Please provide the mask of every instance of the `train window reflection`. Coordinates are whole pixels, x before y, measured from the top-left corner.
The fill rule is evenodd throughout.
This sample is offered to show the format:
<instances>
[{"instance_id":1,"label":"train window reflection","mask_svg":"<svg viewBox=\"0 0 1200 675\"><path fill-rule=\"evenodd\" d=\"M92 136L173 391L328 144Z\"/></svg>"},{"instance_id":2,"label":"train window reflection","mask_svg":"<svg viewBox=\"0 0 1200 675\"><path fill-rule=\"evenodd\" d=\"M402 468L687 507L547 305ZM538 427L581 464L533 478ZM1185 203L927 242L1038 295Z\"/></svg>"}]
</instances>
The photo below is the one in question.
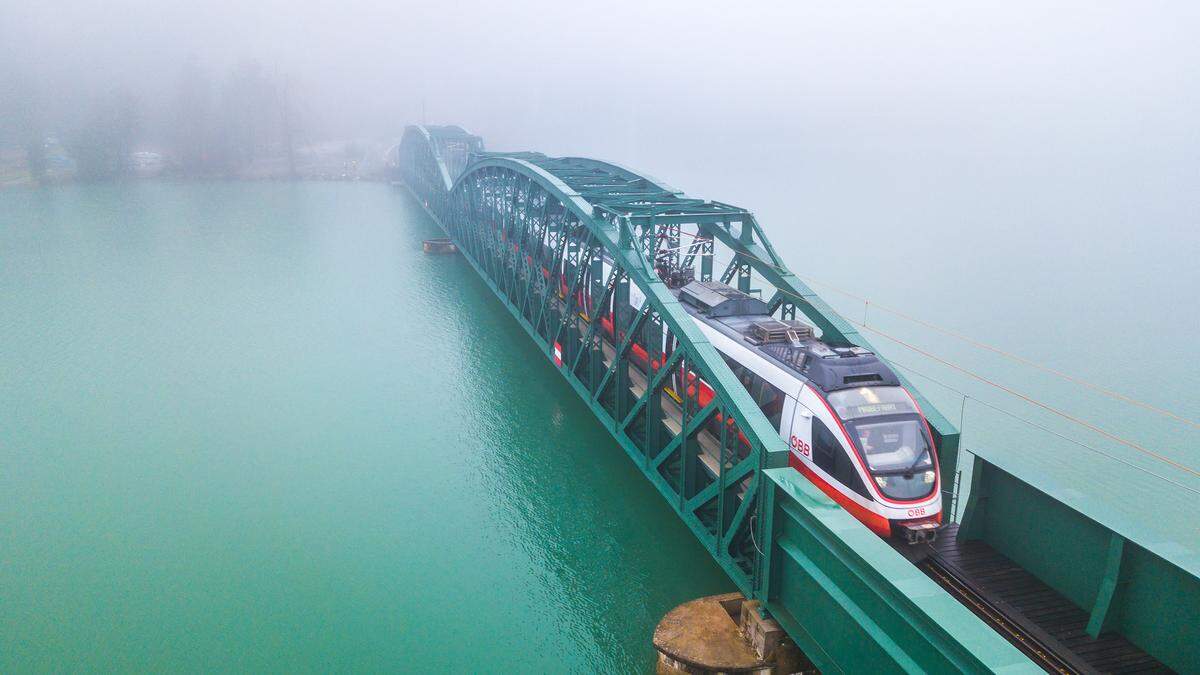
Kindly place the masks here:
<instances>
[{"instance_id":1,"label":"train window reflection","mask_svg":"<svg viewBox=\"0 0 1200 675\"><path fill-rule=\"evenodd\" d=\"M866 458L870 469L873 473L897 471L909 472L922 470L933 467L928 445L918 420L911 419L855 425L855 432L859 446Z\"/></svg>"},{"instance_id":2,"label":"train window reflection","mask_svg":"<svg viewBox=\"0 0 1200 675\"><path fill-rule=\"evenodd\" d=\"M758 399L758 404L774 428L778 430L781 424L783 407L785 402L783 392L768 382L764 380L761 383L761 389Z\"/></svg>"},{"instance_id":3,"label":"train window reflection","mask_svg":"<svg viewBox=\"0 0 1200 675\"><path fill-rule=\"evenodd\" d=\"M934 492L936 479L930 445L918 418L867 424L861 423L853 424L855 440L865 456L874 481L884 495L892 499L908 500L924 498Z\"/></svg>"}]
</instances>

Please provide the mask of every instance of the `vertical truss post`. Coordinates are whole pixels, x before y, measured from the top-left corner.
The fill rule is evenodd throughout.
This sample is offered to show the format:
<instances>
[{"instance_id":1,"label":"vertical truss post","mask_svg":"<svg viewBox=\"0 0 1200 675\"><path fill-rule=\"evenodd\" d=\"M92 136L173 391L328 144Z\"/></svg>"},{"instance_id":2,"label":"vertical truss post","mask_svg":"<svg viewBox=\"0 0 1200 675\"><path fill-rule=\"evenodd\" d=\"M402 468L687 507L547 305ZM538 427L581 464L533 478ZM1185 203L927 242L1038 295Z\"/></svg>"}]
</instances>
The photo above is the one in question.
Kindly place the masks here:
<instances>
[{"instance_id":1,"label":"vertical truss post","mask_svg":"<svg viewBox=\"0 0 1200 675\"><path fill-rule=\"evenodd\" d=\"M680 426L678 451L679 465L679 474L676 487L678 499L678 508L682 511L686 502L686 494L688 486L688 458L690 454L689 439L689 429L693 412L692 394L697 389L692 378L693 372L691 354L686 354L682 362L683 383Z\"/></svg>"},{"instance_id":2,"label":"vertical truss post","mask_svg":"<svg viewBox=\"0 0 1200 675\"><path fill-rule=\"evenodd\" d=\"M613 326L613 343L619 347L614 357L614 364L617 368L614 379L614 419L622 419L628 410L629 388L629 349L620 348L633 336L628 335L635 313L629 306L629 286L632 282L629 278L624 276L617 281L614 299Z\"/></svg>"},{"instance_id":3,"label":"vertical truss post","mask_svg":"<svg viewBox=\"0 0 1200 675\"><path fill-rule=\"evenodd\" d=\"M655 226L651 215L650 223L646 226L654 232L655 248L653 258L655 268L661 275L663 270L675 270L679 267L681 239L681 224L677 222L669 222L663 225Z\"/></svg>"},{"instance_id":4,"label":"vertical truss post","mask_svg":"<svg viewBox=\"0 0 1200 675\"><path fill-rule=\"evenodd\" d=\"M700 277L701 281L711 281L713 274L713 262L715 251L715 243L709 227L705 226L702 230L698 230L698 233L702 231L707 238L707 242L703 251L702 250Z\"/></svg>"},{"instance_id":5,"label":"vertical truss post","mask_svg":"<svg viewBox=\"0 0 1200 675\"><path fill-rule=\"evenodd\" d=\"M726 267L720 278L720 282L724 284L729 284L737 273L740 263L740 257L736 253L733 258Z\"/></svg>"},{"instance_id":6,"label":"vertical truss post","mask_svg":"<svg viewBox=\"0 0 1200 675\"><path fill-rule=\"evenodd\" d=\"M645 437L643 457L643 463L648 462L650 457L654 456L661 447L662 441L662 401L663 391L669 380L669 373L656 384L652 380L645 412L645 426L644 431ZM665 353L659 353L660 371L668 369L669 365ZM659 321L657 333L661 336L663 332L661 322Z\"/></svg>"},{"instance_id":7,"label":"vertical truss post","mask_svg":"<svg viewBox=\"0 0 1200 675\"><path fill-rule=\"evenodd\" d=\"M548 281L547 277L542 273L542 269L548 269L546 238L548 229L547 214L549 199L541 192L541 207L535 222L535 229L530 245L536 247L535 254L531 255L532 259L530 273L533 283L522 303L522 315L528 320L532 320L533 308L531 301L536 297L544 298L547 291Z\"/></svg>"},{"instance_id":8,"label":"vertical truss post","mask_svg":"<svg viewBox=\"0 0 1200 675\"><path fill-rule=\"evenodd\" d=\"M565 272L566 247L568 239L567 232L568 226L565 212L561 218L556 218L552 230L553 251L550 263L550 276L547 280L547 291L534 323L535 332L551 343L548 347L553 348L549 323L555 312L552 306L558 299Z\"/></svg>"},{"instance_id":9,"label":"vertical truss post","mask_svg":"<svg viewBox=\"0 0 1200 675\"><path fill-rule=\"evenodd\" d=\"M733 443L737 443L737 435L730 433L730 420L728 408L722 407L721 412L723 421L720 426L720 473L718 477L716 541L720 542L728 525L727 511L728 473L725 466L730 462L730 456L736 456L736 452L730 449L731 435Z\"/></svg>"},{"instance_id":10,"label":"vertical truss post","mask_svg":"<svg viewBox=\"0 0 1200 675\"><path fill-rule=\"evenodd\" d=\"M646 422L643 428L643 447L649 447L655 435L654 425L656 421L653 416L661 406L661 394L658 387L654 385L659 370L663 367L665 358L663 351L664 333L661 318L652 314L645 322L643 332L644 338L643 343L646 347L647 355L647 391L649 398L645 412ZM645 307L646 311L651 311L650 307Z\"/></svg>"},{"instance_id":11,"label":"vertical truss post","mask_svg":"<svg viewBox=\"0 0 1200 675\"><path fill-rule=\"evenodd\" d=\"M577 339L573 333L577 332L576 322L578 307L578 292L583 282L590 259L595 250L589 242L583 250L576 244L575 249L578 256L570 266L572 281L567 293L567 297L563 299L563 315L559 320L557 328L552 332L553 338L549 346L553 347L553 343L558 342L563 345L563 355L564 359L573 357L575 352L570 350L578 348ZM563 339L563 331L569 327L575 332L569 332ZM574 243L574 237L570 240Z\"/></svg>"},{"instance_id":12,"label":"vertical truss post","mask_svg":"<svg viewBox=\"0 0 1200 675\"><path fill-rule=\"evenodd\" d=\"M751 289L751 266L747 263L743 262L738 266L737 275L737 288L744 293L750 293Z\"/></svg>"},{"instance_id":13,"label":"vertical truss post","mask_svg":"<svg viewBox=\"0 0 1200 675\"><path fill-rule=\"evenodd\" d=\"M753 235L756 224L752 219L747 219L740 221L740 227L738 239L740 243L746 246L751 246L755 243Z\"/></svg>"},{"instance_id":14,"label":"vertical truss post","mask_svg":"<svg viewBox=\"0 0 1200 675\"><path fill-rule=\"evenodd\" d=\"M789 320L794 320L796 313L796 304L790 298L780 291L776 291L768 303L768 311L773 315L778 311L780 319Z\"/></svg>"},{"instance_id":15,"label":"vertical truss post","mask_svg":"<svg viewBox=\"0 0 1200 675\"><path fill-rule=\"evenodd\" d=\"M603 283L605 279L603 270L604 264L602 255L598 255L593 260L589 272L590 283L589 284L589 297L593 300L585 310L590 319L594 318L599 311L595 305L596 299L600 298L604 291Z\"/></svg>"},{"instance_id":16,"label":"vertical truss post","mask_svg":"<svg viewBox=\"0 0 1200 675\"><path fill-rule=\"evenodd\" d=\"M736 286L739 290L745 293L749 293L751 289L751 265L741 257L740 253L735 255L723 273L721 279L722 283L729 284L735 276L737 277Z\"/></svg>"},{"instance_id":17,"label":"vertical truss post","mask_svg":"<svg viewBox=\"0 0 1200 675\"><path fill-rule=\"evenodd\" d=\"M598 301L595 301L596 311L590 320L586 335L583 339L584 348L580 350L580 354L573 360L571 367L572 372L577 372L578 362L586 350L588 354L588 365L586 379L588 391L595 396L598 379L602 371L603 355L603 341L601 324L605 318L611 319L611 300L616 289L617 281L622 275L620 268L614 266L611 271Z\"/></svg>"}]
</instances>

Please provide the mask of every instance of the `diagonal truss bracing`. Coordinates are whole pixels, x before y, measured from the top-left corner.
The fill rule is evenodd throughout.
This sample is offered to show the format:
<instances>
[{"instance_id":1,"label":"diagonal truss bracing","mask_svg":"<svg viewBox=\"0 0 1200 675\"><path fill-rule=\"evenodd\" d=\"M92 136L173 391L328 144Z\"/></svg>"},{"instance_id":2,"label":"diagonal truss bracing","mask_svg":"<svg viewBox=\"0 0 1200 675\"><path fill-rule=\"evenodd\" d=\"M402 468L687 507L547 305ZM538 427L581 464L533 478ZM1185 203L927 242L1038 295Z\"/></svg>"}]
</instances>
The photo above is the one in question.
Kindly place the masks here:
<instances>
[{"instance_id":1,"label":"diagonal truss bracing","mask_svg":"<svg viewBox=\"0 0 1200 675\"><path fill-rule=\"evenodd\" d=\"M882 543L787 466L786 444L662 280L666 271L688 269L700 279L720 278L748 292L760 292L779 317L807 316L828 343L866 345L858 334L785 267L750 212L723 203L689 197L659 182L614 164L583 158L552 158L536 153L484 153L481 141L456 127L409 127L399 149L401 178L421 203L456 242L465 257L745 595L760 599L822 669L977 671L1021 662L1022 658L962 608L946 610L940 601L908 598L912 588L933 597L940 591ZM958 432L925 403L944 467L953 466ZM728 257L723 276L714 261L722 251ZM848 640L842 646L827 640L838 635ZM702 381L712 394L698 397Z\"/></svg>"}]
</instances>

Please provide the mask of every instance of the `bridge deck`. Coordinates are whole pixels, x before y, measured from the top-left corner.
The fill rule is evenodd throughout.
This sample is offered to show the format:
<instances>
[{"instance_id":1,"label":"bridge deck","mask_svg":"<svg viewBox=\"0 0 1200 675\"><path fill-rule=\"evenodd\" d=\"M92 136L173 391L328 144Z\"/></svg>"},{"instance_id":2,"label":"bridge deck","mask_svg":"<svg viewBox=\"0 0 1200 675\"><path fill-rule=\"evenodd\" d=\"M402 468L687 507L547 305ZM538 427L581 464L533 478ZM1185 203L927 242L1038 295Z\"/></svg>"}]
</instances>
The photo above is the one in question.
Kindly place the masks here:
<instances>
[{"instance_id":1,"label":"bridge deck","mask_svg":"<svg viewBox=\"0 0 1200 675\"><path fill-rule=\"evenodd\" d=\"M1095 640L1086 633L1089 615L1024 569L981 540L958 540L959 525L953 523L942 532L936 542L924 547L931 557L919 566L932 578L962 599L964 604L981 603L973 609L1015 645L1049 670L1061 668L1084 673L1171 673L1171 670L1115 632L1102 632ZM999 612L1003 617L988 616L991 611Z\"/></svg>"}]
</instances>

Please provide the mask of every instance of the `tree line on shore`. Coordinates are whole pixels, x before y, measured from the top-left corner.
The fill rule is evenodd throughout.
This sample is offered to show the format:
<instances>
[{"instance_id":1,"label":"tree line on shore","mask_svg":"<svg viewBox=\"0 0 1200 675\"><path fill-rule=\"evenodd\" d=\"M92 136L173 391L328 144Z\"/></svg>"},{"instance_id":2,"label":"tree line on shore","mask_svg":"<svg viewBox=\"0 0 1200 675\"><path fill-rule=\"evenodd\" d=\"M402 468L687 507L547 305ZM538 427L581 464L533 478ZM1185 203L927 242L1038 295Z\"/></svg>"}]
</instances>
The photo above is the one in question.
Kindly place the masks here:
<instances>
[{"instance_id":1,"label":"tree line on shore","mask_svg":"<svg viewBox=\"0 0 1200 675\"><path fill-rule=\"evenodd\" d=\"M298 115L287 76L267 72L257 61L245 60L234 64L217 79L194 59L183 64L172 88L140 97L120 87L86 96L85 101L68 104L61 100L39 103L34 86L26 86L6 134L0 135L0 143L23 149L26 167L34 181L54 178L56 151L68 156L76 180L113 180L135 172L135 149L153 148L165 171L186 176L232 176L260 159L279 159L287 172L295 174L293 154Z\"/></svg>"}]
</instances>

